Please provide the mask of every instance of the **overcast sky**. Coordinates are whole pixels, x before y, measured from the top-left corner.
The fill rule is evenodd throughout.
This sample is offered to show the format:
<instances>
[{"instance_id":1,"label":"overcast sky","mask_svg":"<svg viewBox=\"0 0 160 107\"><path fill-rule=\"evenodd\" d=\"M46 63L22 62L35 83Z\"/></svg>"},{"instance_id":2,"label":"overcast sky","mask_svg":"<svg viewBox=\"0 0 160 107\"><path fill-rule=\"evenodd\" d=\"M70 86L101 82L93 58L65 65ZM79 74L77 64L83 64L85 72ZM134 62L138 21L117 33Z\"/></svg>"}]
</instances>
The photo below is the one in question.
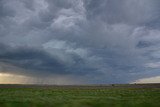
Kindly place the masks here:
<instances>
[{"instance_id":1,"label":"overcast sky","mask_svg":"<svg viewBox=\"0 0 160 107\"><path fill-rule=\"evenodd\" d=\"M94 84L117 83L130 83L145 78L153 78L160 75L160 0L0 0L0 72L5 73L30 77L35 78L41 78L41 81L45 81L49 78L54 81L60 81L63 85L63 82L67 84L74 83Z\"/></svg>"}]
</instances>

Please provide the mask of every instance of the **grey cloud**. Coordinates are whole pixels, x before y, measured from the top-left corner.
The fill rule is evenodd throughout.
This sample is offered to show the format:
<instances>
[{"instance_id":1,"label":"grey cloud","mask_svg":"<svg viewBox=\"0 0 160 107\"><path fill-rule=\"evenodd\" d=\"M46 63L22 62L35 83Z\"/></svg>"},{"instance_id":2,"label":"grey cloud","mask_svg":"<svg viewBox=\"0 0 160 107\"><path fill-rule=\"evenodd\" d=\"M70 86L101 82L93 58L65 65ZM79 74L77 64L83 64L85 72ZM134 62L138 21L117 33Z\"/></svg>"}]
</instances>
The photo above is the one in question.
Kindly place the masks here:
<instances>
[{"instance_id":1,"label":"grey cloud","mask_svg":"<svg viewBox=\"0 0 160 107\"><path fill-rule=\"evenodd\" d=\"M0 12L1 16L0 14L0 19L5 18L8 16L9 17L14 16L14 14L15 12L11 9L6 6L6 4L7 4L5 0L1 0L0 3Z\"/></svg>"},{"instance_id":2,"label":"grey cloud","mask_svg":"<svg viewBox=\"0 0 160 107\"><path fill-rule=\"evenodd\" d=\"M34 3L35 5L35 1L33 0L29 0L25 1L27 0L22 0L26 8L27 8L34 11L35 10Z\"/></svg>"},{"instance_id":3,"label":"grey cloud","mask_svg":"<svg viewBox=\"0 0 160 107\"><path fill-rule=\"evenodd\" d=\"M16 67L24 69L23 75L30 75L34 76L47 74L72 75L78 78L82 76L88 80L87 83L127 83L143 77L151 75L151 70L146 65L159 62L159 45L160 37L159 24L155 22L159 22L159 6L160 2L157 0L120 0L122 1L114 0L41 0L17 0L7 1L1 0L0 7L0 50L0 61L6 64L10 64ZM18 72L21 73L20 69Z\"/></svg>"},{"instance_id":4,"label":"grey cloud","mask_svg":"<svg viewBox=\"0 0 160 107\"><path fill-rule=\"evenodd\" d=\"M86 7L88 11L88 16L94 19L95 18L100 18L100 19L105 21L105 22L113 24L114 23L125 23L134 25L137 24L144 24L149 23L154 20L159 18L159 8L157 9L159 2L158 0L152 0L154 1L146 0L140 0L142 1L136 0L123 0L119 1L115 0L98 0L100 1L90 0L92 1L88 3Z\"/></svg>"}]
</instances>

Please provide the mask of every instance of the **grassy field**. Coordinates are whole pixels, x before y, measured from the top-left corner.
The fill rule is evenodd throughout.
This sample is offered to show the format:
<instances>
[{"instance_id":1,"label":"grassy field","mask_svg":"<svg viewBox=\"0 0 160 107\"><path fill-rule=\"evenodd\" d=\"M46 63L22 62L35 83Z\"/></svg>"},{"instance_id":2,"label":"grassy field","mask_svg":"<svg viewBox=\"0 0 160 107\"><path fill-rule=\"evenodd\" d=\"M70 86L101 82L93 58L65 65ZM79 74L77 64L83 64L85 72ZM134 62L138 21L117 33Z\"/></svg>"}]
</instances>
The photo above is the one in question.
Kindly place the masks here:
<instances>
[{"instance_id":1,"label":"grassy field","mask_svg":"<svg viewBox=\"0 0 160 107\"><path fill-rule=\"evenodd\" d=\"M98 86L39 86L33 85L29 86L25 85L0 85L0 107L160 107L160 86L158 85L124 85Z\"/></svg>"}]
</instances>

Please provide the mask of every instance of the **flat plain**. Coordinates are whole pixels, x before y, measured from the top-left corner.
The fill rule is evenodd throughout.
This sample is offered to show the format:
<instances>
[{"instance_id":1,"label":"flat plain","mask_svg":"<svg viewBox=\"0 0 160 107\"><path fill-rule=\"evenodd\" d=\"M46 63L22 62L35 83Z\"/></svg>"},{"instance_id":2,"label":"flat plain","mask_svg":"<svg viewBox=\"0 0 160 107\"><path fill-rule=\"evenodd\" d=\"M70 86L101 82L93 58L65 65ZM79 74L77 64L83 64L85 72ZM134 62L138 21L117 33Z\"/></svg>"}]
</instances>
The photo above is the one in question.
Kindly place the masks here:
<instances>
[{"instance_id":1,"label":"flat plain","mask_svg":"<svg viewBox=\"0 0 160 107\"><path fill-rule=\"evenodd\" d=\"M61 86L55 85L0 85L0 107L160 107L160 84L114 84L110 85L65 85Z\"/></svg>"}]
</instances>

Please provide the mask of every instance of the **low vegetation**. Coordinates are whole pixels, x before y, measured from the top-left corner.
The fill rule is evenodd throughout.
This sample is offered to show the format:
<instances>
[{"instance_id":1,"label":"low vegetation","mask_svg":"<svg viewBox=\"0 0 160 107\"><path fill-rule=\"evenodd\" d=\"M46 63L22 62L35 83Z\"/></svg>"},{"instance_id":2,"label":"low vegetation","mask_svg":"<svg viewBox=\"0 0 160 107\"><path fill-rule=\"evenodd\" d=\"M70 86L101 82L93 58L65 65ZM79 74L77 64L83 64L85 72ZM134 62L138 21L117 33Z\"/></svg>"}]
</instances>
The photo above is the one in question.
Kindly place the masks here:
<instances>
[{"instance_id":1,"label":"low vegetation","mask_svg":"<svg viewBox=\"0 0 160 107\"><path fill-rule=\"evenodd\" d=\"M33 86L17 87L19 86L9 87L5 86L5 87L1 86L0 89L0 107L160 107L160 88L149 88L129 87L121 87L111 86L107 87L103 86L91 86L87 87L83 86L53 86L52 87L46 86Z\"/></svg>"}]
</instances>

